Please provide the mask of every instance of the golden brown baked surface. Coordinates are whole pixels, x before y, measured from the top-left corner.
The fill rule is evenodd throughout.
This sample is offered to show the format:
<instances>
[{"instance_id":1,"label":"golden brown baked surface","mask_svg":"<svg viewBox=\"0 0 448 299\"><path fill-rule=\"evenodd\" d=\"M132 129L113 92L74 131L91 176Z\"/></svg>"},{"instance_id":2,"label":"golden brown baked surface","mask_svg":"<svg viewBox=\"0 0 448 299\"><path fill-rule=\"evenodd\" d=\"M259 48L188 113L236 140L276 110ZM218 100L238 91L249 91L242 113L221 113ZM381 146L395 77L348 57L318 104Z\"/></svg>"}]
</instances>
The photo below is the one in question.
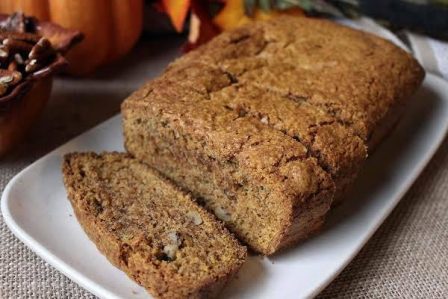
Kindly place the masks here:
<instances>
[{"instance_id":1,"label":"golden brown baked surface","mask_svg":"<svg viewBox=\"0 0 448 299\"><path fill-rule=\"evenodd\" d=\"M241 116L238 111L227 108L223 103L210 99L213 93L204 93L170 82L179 80L177 74L170 74L169 78L165 77L154 81L147 86L151 95L140 101L128 101L123 110L123 114L126 138L126 147L135 157L148 163L200 198L209 211L215 212L237 236L259 252L270 254L285 246L290 238L302 239L322 223L323 217L330 207L334 186L329 175L319 166L316 158L310 156L305 146L300 142L248 115ZM216 72L206 67L199 67L198 74L204 81L197 80L196 87L202 89L209 89L219 93L219 84L226 83L227 76L221 72ZM296 221L304 221L295 232L290 231ZM298 217L298 213L308 211L310 218Z\"/></svg>"},{"instance_id":2,"label":"golden brown baked surface","mask_svg":"<svg viewBox=\"0 0 448 299\"><path fill-rule=\"evenodd\" d=\"M172 63L162 76L148 83L126 100L122 107L126 148L132 155L148 163L200 198L207 209L216 213L238 237L258 252L269 254L305 238L321 226L334 198L339 198L356 177L367 155L395 123L408 98L421 83L424 73L418 63L408 54L385 40L326 21L303 18L283 17L266 22L257 23L222 34L205 45Z\"/></svg>"},{"instance_id":3,"label":"golden brown baked surface","mask_svg":"<svg viewBox=\"0 0 448 299\"><path fill-rule=\"evenodd\" d=\"M147 166L124 154L112 153L95 154L91 153L66 154L63 165L64 181L72 206L79 221L88 235L102 253L115 265L148 290L155 298L201 298L214 295L240 267L246 258L246 249L217 221L208 213L200 207L187 195Z\"/></svg>"},{"instance_id":4,"label":"golden brown baked surface","mask_svg":"<svg viewBox=\"0 0 448 299\"><path fill-rule=\"evenodd\" d=\"M424 71L413 57L388 41L367 33L348 28L330 21L285 16L266 22L261 22L222 34L205 45L172 63L169 69L178 69L194 63L206 64L225 71L237 82L253 85L307 102L333 116L341 123L352 129L355 133L370 144L388 111L403 103L415 90L420 84L424 76Z\"/></svg>"}]
</instances>

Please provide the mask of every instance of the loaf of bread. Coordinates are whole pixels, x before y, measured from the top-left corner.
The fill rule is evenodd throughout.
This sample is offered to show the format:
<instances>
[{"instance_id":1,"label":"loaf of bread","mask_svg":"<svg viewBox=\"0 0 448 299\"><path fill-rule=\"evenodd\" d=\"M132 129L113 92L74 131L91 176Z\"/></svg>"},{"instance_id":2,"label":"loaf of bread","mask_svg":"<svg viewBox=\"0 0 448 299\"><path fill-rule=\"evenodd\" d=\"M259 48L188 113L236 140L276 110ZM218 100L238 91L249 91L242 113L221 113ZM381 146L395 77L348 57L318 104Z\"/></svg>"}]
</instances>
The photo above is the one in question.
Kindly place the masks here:
<instances>
[{"instance_id":1,"label":"loaf of bread","mask_svg":"<svg viewBox=\"0 0 448 299\"><path fill-rule=\"evenodd\" d=\"M160 77L146 84L123 103L122 109L126 149L135 157L150 164L182 187L191 191L209 211L213 212L242 240L258 253L271 254L303 239L319 229L335 198L340 198L356 177L366 157L397 121L409 97L420 85L424 75L422 68L410 55L383 39L326 21L291 17L284 17L265 22L256 23L220 35L207 44L173 62Z\"/></svg>"},{"instance_id":2,"label":"loaf of bread","mask_svg":"<svg viewBox=\"0 0 448 299\"><path fill-rule=\"evenodd\" d=\"M77 218L90 238L101 252L116 266L145 288L156 298L202 298L213 296L240 267L246 258L246 249L211 215L198 205L187 195L150 168L125 154L107 153L99 155L91 153L66 154L63 165L64 183Z\"/></svg>"},{"instance_id":3,"label":"loaf of bread","mask_svg":"<svg viewBox=\"0 0 448 299\"><path fill-rule=\"evenodd\" d=\"M179 59L171 65L169 69L180 69L199 62L224 71L236 82L259 87L298 101L304 101L332 116L334 120L346 126L365 141L371 152L398 119L407 100L420 85L424 77L424 70L413 57L387 40L325 20L291 17L281 17L270 21L257 23L220 35L211 42Z\"/></svg>"}]
</instances>

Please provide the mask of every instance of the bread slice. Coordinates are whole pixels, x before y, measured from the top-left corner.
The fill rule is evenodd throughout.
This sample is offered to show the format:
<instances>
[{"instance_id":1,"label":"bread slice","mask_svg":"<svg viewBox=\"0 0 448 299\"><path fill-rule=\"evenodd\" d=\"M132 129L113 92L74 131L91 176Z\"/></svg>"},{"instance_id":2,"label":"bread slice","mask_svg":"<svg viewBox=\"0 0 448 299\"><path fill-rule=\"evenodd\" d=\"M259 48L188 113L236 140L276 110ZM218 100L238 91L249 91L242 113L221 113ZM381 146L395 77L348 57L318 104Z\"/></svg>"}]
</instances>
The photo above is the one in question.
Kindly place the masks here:
<instances>
[{"instance_id":1,"label":"bread slice","mask_svg":"<svg viewBox=\"0 0 448 299\"><path fill-rule=\"evenodd\" d=\"M156 298L201 298L215 295L238 270L246 259L246 250L224 227L202 208L195 203L189 195L183 192L150 168L125 154L115 153L73 153L65 156L63 164L64 181L71 204L79 221L87 234L101 252L116 266L145 288Z\"/></svg>"}]
</instances>

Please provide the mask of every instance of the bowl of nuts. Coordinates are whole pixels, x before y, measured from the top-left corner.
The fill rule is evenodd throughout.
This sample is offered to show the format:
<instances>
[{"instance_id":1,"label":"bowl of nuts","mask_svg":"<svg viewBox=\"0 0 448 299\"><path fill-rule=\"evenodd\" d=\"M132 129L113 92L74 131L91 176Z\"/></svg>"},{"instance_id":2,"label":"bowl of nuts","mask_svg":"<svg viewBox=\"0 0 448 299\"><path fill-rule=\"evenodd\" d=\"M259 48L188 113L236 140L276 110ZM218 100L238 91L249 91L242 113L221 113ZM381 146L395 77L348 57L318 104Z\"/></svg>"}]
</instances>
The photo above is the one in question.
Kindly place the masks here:
<instances>
[{"instance_id":1,"label":"bowl of nuts","mask_svg":"<svg viewBox=\"0 0 448 299\"><path fill-rule=\"evenodd\" d=\"M64 56L72 46L82 40L83 36L79 31L62 28L56 24L49 22L41 22L34 18L25 16L19 12L11 15L0 15L0 157L23 139L29 129L41 113L50 96L53 76L64 68L68 64Z\"/></svg>"}]
</instances>

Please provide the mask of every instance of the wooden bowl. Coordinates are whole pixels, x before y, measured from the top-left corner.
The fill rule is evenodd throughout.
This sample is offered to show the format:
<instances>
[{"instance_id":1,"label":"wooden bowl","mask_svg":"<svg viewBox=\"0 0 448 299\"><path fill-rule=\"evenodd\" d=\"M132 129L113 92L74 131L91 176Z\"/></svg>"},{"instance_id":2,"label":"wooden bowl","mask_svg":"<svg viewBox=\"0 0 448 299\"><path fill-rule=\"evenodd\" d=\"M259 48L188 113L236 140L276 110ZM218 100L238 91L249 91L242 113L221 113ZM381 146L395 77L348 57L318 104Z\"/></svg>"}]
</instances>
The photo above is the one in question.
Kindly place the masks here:
<instances>
[{"instance_id":1,"label":"wooden bowl","mask_svg":"<svg viewBox=\"0 0 448 299\"><path fill-rule=\"evenodd\" d=\"M48 22L40 22L33 18L26 17L21 14L14 14L10 16L0 14L0 32L6 34L8 39L20 41L20 37L15 37L12 33L25 34L30 32L23 30L25 22L32 22L33 33L39 41L31 44L33 50L41 42L40 37L46 38L46 49L51 52L51 56L46 55L44 60L34 59L36 64L41 63L38 68L26 69L24 64L28 67L33 57L31 54L32 50L26 53L26 58L22 58L23 52L18 56L23 60L20 64L14 54L16 49L11 46L7 51L7 55L3 57L3 64L0 64L1 72L11 72L10 68L12 62L19 79L11 85L5 85L7 92L0 96L0 157L9 151L17 144L21 142L30 128L42 112L50 96L53 76L67 65L67 61L63 56L71 47L82 39L82 34L78 31L65 29L55 24ZM15 31L19 26L22 31ZM2 78L6 78L3 73Z\"/></svg>"},{"instance_id":2,"label":"wooden bowl","mask_svg":"<svg viewBox=\"0 0 448 299\"><path fill-rule=\"evenodd\" d=\"M33 124L38 118L43 110L50 96L52 85L52 77L48 77L36 82L29 91L19 100L13 102L9 108L8 112L3 115L0 112L0 156L2 156L23 140L26 134Z\"/></svg>"}]
</instances>

